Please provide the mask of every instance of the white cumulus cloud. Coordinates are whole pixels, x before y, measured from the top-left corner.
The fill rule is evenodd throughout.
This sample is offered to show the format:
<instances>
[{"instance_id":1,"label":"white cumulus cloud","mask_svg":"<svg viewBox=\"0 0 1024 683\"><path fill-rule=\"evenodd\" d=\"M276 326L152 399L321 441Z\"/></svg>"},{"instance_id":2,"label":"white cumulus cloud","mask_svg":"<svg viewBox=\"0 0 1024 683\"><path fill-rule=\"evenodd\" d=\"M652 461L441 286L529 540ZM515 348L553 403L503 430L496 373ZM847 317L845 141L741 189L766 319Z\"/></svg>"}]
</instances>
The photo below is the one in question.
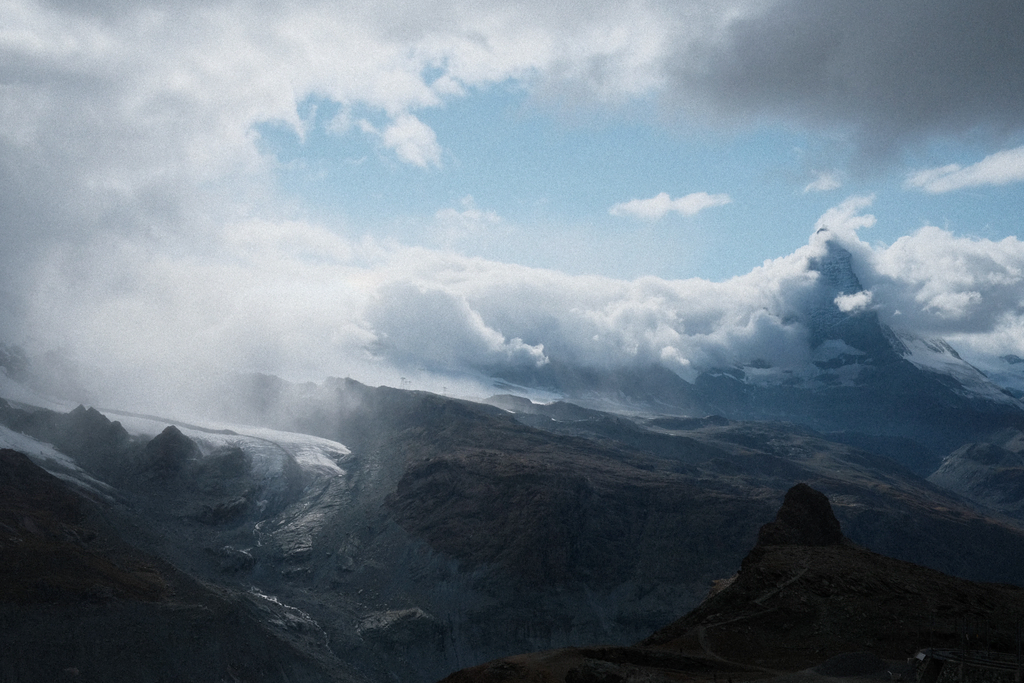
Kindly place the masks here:
<instances>
[{"instance_id":1,"label":"white cumulus cloud","mask_svg":"<svg viewBox=\"0 0 1024 683\"><path fill-rule=\"evenodd\" d=\"M674 199L670 198L668 193L663 192L651 198L645 199L635 199L627 202L616 204L609 209L610 214L616 216L633 216L650 220L657 220L671 212L675 212L685 216L694 215L705 209L725 205L732 201L728 194L710 194L706 192L693 193Z\"/></svg>"},{"instance_id":2,"label":"white cumulus cloud","mask_svg":"<svg viewBox=\"0 0 1024 683\"><path fill-rule=\"evenodd\" d=\"M862 310L866 308L870 305L873 294L869 291L862 291L851 294L846 294L837 296L834 302L840 310L847 313Z\"/></svg>"},{"instance_id":3,"label":"white cumulus cloud","mask_svg":"<svg viewBox=\"0 0 1024 683\"><path fill-rule=\"evenodd\" d=\"M799 369L811 361L804 314L819 279L808 267L823 254L827 239L836 239L851 252L854 271L867 291L840 296L836 306L849 311L870 307L887 323L924 336L945 336L961 351L1024 355L1024 301L1024 242L1013 237L998 241L962 238L930 226L887 246L861 241L856 230L872 223L867 198L854 198L827 212L828 232L816 232L805 246L724 282L647 277L632 281L564 273L460 256L443 251L344 239L326 229L303 222L240 221L198 249L152 251L153 242L111 234L87 248L72 244L52 252L33 292L33 306L24 314L23 339L33 349L64 348L84 363L83 380L123 402L128 392L151 392L148 400L159 401L167 391L158 379L172 377L183 383L217 370L261 371L301 380L348 375L372 383L396 383L399 376L483 376L506 369L535 369L550 364L619 369L658 363L688 379L705 369L763 360L775 367Z\"/></svg>"},{"instance_id":4,"label":"white cumulus cloud","mask_svg":"<svg viewBox=\"0 0 1024 683\"><path fill-rule=\"evenodd\" d=\"M411 114L403 114L388 126L383 132L381 137L386 147L393 149L402 160L420 167L440 166L441 150L434 131L415 116Z\"/></svg>"},{"instance_id":5,"label":"white cumulus cloud","mask_svg":"<svg viewBox=\"0 0 1024 683\"><path fill-rule=\"evenodd\" d=\"M905 187L918 189L934 194L946 193L963 189L990 185L997 186L1024 181L1024 146L994 153L971 165L964 167L954 164L919 171L910 175L905 182Z\"/></svg>"}]
</instances>

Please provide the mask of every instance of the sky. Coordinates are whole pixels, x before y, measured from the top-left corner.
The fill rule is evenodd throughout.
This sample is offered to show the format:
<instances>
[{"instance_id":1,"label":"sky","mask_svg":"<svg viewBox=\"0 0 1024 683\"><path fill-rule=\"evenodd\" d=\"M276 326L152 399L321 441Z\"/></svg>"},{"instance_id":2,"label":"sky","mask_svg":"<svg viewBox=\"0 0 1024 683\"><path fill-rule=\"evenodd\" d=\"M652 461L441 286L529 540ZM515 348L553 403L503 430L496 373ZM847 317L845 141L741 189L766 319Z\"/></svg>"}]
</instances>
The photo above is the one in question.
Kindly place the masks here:
<instances>
[{"instance_id":1,"label":"sky","mask_svg":"<svg viewBox=\"0 0 1024 683\"><path fill-rule=\"evenodd\" d=\"M716 364L741 362L766 345L781 359L801 332L783 322L807 285L816 229L827 225L852 253L870 305L891 325L945 338L974 357L1024 353L1024 242L1024 14L1015 0L914 0L866 5L832 0L417 2L83 2L0 0L0 342L18 344L95 384L160 387L168 374L199 376L219 369L270 372L296 380L343 376L396 385L398 376L420 378L425 388L503 366L561 361L598 366L656 362L687 376Z\"/></svg>"}]
</instances>

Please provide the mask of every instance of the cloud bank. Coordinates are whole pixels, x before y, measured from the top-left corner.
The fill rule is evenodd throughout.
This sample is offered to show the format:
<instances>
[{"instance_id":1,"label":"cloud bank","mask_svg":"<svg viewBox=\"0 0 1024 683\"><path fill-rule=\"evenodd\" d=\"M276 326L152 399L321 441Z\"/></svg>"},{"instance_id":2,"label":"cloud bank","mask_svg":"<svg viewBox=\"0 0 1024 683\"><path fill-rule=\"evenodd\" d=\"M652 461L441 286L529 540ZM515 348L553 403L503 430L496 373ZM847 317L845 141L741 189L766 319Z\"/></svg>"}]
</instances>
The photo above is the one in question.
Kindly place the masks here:
<instances>
[{"instance_id":1,"label":"cloud bank","mask_svg":"<svg viewBox=\"0 0 1024 683\"><path fill-rule=\"evenodd\" d=\"M46 272L26 321L27 340L63 349L78 360L90 386L107 389L110 400L143 402L166 390L161 382L199 382L210 373L235 370L268 372L299 380L349 375L370 382L397 385L399 375L434 391L476 378L467 393L487 392L484 377L504 369L537 368L551 362L608 369L659 364L691 380L698 371L756 361L797 368L809 362L808 331L802 323L818 277L808 264L825 252L822 238L815 232L806 246L728 281L642 279L631 281L579 276L452 255L441 251L348 241L312 224L234 224L210 254L145 258L126 240L92 255L88 277L66 266L81 255L67 252ZM867 291L840 296L835 303L845 311L873 309L890 325L922 335L948 337L962 353L1024 354L1024 301L1024 242L1012 237L998 242L960 238L937 227L926 227L885 247L860 241L856 230L873 220L862 212L870 200L856 197L829 211L819 222L853 254L855 272Z\"/></svg>"},{"instance_id":2,"label":"cloud bank","mask_svg":"<svg viewBox=\"0 0 1024 683\"><path fill-rule=\"evenodd\" d=\"M862 155L885 158L932 135L955 135L982 129L999 135L1020 131L1024 119L1024 17L1014 0L984 0L967 4L953 0L916 0L875 5L868 11L862 6L838 0L782 0L743 6L716 30L696 42L684 45L668 59L668 78L679 105L699 115L752 120L775 119L850 133L859 143Z\"/></svg>"}]
</instances>

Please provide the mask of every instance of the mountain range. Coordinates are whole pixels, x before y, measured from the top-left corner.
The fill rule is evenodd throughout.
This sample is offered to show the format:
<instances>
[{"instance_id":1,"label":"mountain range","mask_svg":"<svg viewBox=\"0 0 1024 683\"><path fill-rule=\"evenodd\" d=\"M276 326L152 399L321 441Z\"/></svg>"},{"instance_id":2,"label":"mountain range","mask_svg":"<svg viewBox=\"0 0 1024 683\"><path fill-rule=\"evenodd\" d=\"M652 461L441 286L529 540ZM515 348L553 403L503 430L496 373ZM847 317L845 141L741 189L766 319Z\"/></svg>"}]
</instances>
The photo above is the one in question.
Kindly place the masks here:
<instances>
[{"instance_id":1,"label":"mountain range","mask_svg":"<svg viewBox=\"0 0 1024 683\"><path fill-rule=\"evenodd\" d=\"M794 356L802 360L774 364L764 357L737 359L730 365L705 368L689 382L661 365L614 370L570 366L554 361L538 369L501 373L510 386L544 388L583 406L645 414L718 415L737 420L784 421L803 424L843 442L891 457L924 477L936 470L944 456L967 442L980 441L1001 429L1024 429L1024 406L1020 399L1024 385L1024 368L1014 355L1004 356L988 374L966 362L945 340L924 338L886 325L869 305L856 304L871 301L853 269L852 254L823 227L818 234L824 245L823 254L807 265L816 282L801 305L788 313L789 322L800 323L806 331L805 348Z\"/></svg>"},{"instance_id":2,"label":"mountain range","mask_svg":"<svg viewBox=\"0 0 1024 683\"><path fill-rule=\"evenodd\" d=\"M2 347L0 382L0 481L6 489L0 554L8 588L0 595L6 675L14 680L330 680L426 682L510 654L598 644L621 647L650 638L690 638L698 625L711 652L732 652L706 633L726 613L661 631L703 602L712 583L734 574L794 483L804 482L827 497L848 542L821 551L820 587L873 553L893 559L892 581L918 581L915 566L967 580L1024 586L1024 478L1024 407L1011 387L999 386L942 340L915 337L881 322L853 271L851 254L828 238L806 301L792 314L807 331L805 360L786 364L759 357L704 371L688 381L663 367L587 368L557 362L496 377L494 395L474 401L341 379L299 384L265 374L227 374L208 379L194 397L189 419L67 404L38 392L27 355ZM771 582L808 560L767 549L761 555ZM767 665L730 653L734 677L753 676ZM793 666L833 653L834 644L793 657ZM735 584L747 598L768 585L750 584L747 568ZM563 399L540 403L529 399L542 389ZM762 651L792 645L768 638ZM865 597L887 583L862 586Z\"/></svg>"},{"instance_id":3,"label":"mountain range","mask_svg":"<svg viewBox=\"0 0 1024 683\"><path fill-rule=\"evenodd\" d=\"M99 511L116 542L214 590L262 628L245 638L273 637L302 666L329 671L333 679L429 681L466 666L517 652L584 644L637 642L698 604L712 581L733 572L785 491L800 480L829 494L850 539L872 550L971 579L1020 584L1024 535L1013 523L991 518L887 458L834 441L808 428L789 424L703 418L622 416L562 403L543 405L500 394L484 404L342 380L303 386L255 375L246 379L233 405L245 406L242 396L260 395L262 411L248 416L262 428L231 423L196 425L79 407L67 413L9 402L0 405L6 443L26 453ZM35 621L9 635L37 641ZM85 671L90 658L82 654L66 667ZM224 679L232 662L209 663Z\"/></svg>"}]
</instances>

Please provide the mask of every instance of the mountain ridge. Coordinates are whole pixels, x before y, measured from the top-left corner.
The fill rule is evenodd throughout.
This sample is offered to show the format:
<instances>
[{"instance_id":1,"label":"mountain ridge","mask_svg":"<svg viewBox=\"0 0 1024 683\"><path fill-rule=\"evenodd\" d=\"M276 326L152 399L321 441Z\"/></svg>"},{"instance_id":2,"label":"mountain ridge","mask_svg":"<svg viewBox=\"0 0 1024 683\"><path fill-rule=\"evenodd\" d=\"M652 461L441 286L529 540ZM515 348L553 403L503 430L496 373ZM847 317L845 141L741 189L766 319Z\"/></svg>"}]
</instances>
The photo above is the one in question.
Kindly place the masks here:
<instances>
[{"instance_id":1,"label":"mountain ridge","mask_svg":"<svg viewBox=\"0 0 1024 683\"><path fill-rule=\"evenodd\" d=\"M343 669L378 680L430 681L467 665L516 652L592 642L634 642L697 604L712 580L730 574L757 538L758 529L793 482L804 481L830 496L846 533L855 542L963 576L1017 582L1024 557L1024 532L982 516L887 458L839 444L805 426L708 418L617 416L563 403L540 405L513 399L496 400L500 407L334 378L316 386L254 375L223 389L220 419L200 426L122 415L118 425L86 407L63 413L3 404L0 419L69 446L87 475L109 480L110 500L134 520L133 543L192 576L241 596L266 619L273 632L320 635L346 656ZM74 446L106 443L105 449Z\"/></svg>"},{"instance_id":2,"label":"mountain ridge","mask_svg":"<svg viewBox=\"0 0 1024 683\"><path fill-rule=\"evenodd\" d=\"M585 647L517 655L453 673L444 683L538 682L675 680L679 681L740 680L872 681L905 680L915 674L908 663L920 649L928 647L960 647L967 618L985 624L989 648L1012 652L1018 616L1024 607L1024 588L964 581L920 566L867 551L845 538L825 495L800 482L788 491L774 521L762 525L756 544L743 559L736 575L718 581L697 608L629 648Z\"/></svg>"},{"instance_id":3,"label":"mountain ridge","mask_svg":"<svg viewBox=\"0 0 1024 683\"><path fill-rule=\"evenodd\" d=\"M989 434L1007 428L1024 429L1024 405L1011 390L995 385L986 374L966 361L943 339L925 339L882 323L853 269L853 256L835 237L822 228L818 236L824 253L809 260L808 271L818 276L802 309L790 314L806 328L806 363L774 367L766 358L738 359L732 365L703 369L689 382L660 364L623 369L572 367L554 358L544 367L500 373L500 378L522 386L544 388L584 407L628 414L702 416L716 414L735 420L767 420L800 423L823 432L866 436L906 466L925 477L938 468L943 457L965 443L984 440ZM911 440L917 453L911 458L899 460L900 440Z\"/></svg>"}]
</instances>

